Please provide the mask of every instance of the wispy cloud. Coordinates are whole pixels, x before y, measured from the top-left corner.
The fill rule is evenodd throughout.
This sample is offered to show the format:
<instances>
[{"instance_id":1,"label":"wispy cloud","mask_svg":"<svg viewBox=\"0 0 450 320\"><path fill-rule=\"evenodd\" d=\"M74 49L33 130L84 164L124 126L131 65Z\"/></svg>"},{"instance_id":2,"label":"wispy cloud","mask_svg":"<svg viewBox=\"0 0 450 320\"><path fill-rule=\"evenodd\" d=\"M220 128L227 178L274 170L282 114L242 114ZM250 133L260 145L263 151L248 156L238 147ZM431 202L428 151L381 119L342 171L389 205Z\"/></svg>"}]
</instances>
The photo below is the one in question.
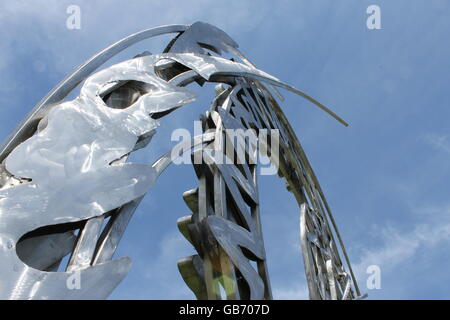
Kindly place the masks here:
<instances>
[{"instance_id":1,"label":"wispy cloud","mask_svg":"<svg viewBox=\"0 0 450 320\"><path fill-rule=\"evenodd\" d=\"M422 136L422 139L431 146L438 151L447 152L445 153L450 153L450 137L447 135L434 133L430 133Z\"/></svg>"},{"instance_id":2,"label":"wispy cloud","mask_svg":"<svg viewBox=\"0 0 450 320\"><path fill-rule=\"evenodd\" d=\"M368 276L365 272L370 265L375 265L379 266L381 270L382 278L390 282L384 281L382 287L396 288L397 290L405 285L404 281L413 282L418 280L411 278L405 280L404 266L413 265L419 269L421 264L426 263L421 258L424 251L431 253L440 246L448 247L450 243L450 205L446 206L434 207L427 206L421 207L412 212L415 216L420 217L422 221L410 229L403 229L399 226L376 226L372 229L378 229L377 243L381 245L363 249L359 257L359 262L354 265L354 270L359 281L363 291L367 290L365 282ZM383 297L389 298L389 293ZM424 277L421 281L427 281ZM396 298L402 298L401 295Z\"/></svg>"}]
</instances>

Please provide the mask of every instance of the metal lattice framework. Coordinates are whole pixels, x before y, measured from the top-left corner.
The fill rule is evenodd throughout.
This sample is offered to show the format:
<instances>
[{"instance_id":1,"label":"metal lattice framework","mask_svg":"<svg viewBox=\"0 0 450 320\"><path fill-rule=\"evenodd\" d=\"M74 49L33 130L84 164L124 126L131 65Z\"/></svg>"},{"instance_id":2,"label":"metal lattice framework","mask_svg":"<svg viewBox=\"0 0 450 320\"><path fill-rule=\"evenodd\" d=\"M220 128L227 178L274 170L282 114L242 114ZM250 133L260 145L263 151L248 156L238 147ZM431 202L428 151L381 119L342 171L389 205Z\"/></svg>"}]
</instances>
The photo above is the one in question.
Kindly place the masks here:
<instances>
[{"instance_id":1,"label":"metal lattice framework","mask_svg":"<svg viewBox=\"0 0 450 320\"><path fill-rule=\"evenodd\" d=\"M272 299L260 217L255 144L264 150L297 200L300 210L300 239L309 291L311 299L353 299L361 296L335 223L318 181L294 132L270 90L280 95L274 87L282 87L302 96L346 125L337 115L311 97L258 69L239 52L237 44L222 31L206 23L198 22L190 26L176 25L154 28L129 36L101 52L83 64L51 91L33 110L0 149L0 299L105 299L126 275L130 267L130 258L113 259L114 253L130 219L142 199L154 184L164 169L174 161L174 154L191 154L199 186L182 194L192 214L177 220L179 229L198 253L180 260L178 266L182 277L198 299ZM203 132L191 141L179 144L151 165L126 162L129 154L149 144L161 119L170 112L194 100L197 95L186 87L194 82L201 85L206 82L218 83L212 106L201 119ZM99 66L124 49L139 41L165 33L178 33L161 54L151 54L147 52L93 74ZM75 291L66 284L76 272L83 281ZM79 96L74 100L63 102L64 98L83 81ZM221 57L223 51L233 55L241 62ZM70 258L62 272L61 260L68 254ZM260 133L266 133L267 139L261 139Z\"/></svg>"}]
</instances>

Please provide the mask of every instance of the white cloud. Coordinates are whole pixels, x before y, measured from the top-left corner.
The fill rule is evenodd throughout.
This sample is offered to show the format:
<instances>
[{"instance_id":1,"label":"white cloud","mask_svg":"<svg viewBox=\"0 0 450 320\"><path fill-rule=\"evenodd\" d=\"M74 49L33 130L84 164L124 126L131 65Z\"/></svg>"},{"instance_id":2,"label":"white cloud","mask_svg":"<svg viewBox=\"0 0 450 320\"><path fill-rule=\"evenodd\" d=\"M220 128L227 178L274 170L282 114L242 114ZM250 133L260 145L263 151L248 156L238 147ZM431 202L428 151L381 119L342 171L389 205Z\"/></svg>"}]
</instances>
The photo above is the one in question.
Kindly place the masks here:
<instances>
[{"instance_id":1,"label":"white cloud","mask_svg":"<svg viewBox=\"0 0 450 320\"><path fill-rule=\"evenodd\" d=\"M448 135L445 135L433 133L430 133L423 136L422 139L434 148L439 151L444 151L442 152L450 153L450 139Z\"/></svg>"},{"instance_id":2,"label":"white cloud","mask_svg":"<svg viewBox=\"0 0 450 320\"><path fill-rule=\"evenodd\" d=\"M430 252L445 243L447 247L450 240L450 205L439 207L422 207L414 210L413 214L418 217L422 217L422 222L416 224L412 229L404 230L391 226L387 227L379 227L379 236L377 241L381 242L381 246L372 248L364 249L358 260L360 261L353 266L362 291L367 293L366 282L368 275L366 273L367 267L371 265L376 265L380 267L382 275L382 279L389 279L391 287L398 289L402 287L401 279L396 279L399 275L404 276L403 271L403 266L410 264L414 264L417 268L422 262L419 256L423 248Z\"/></svg>"}]
</instances>

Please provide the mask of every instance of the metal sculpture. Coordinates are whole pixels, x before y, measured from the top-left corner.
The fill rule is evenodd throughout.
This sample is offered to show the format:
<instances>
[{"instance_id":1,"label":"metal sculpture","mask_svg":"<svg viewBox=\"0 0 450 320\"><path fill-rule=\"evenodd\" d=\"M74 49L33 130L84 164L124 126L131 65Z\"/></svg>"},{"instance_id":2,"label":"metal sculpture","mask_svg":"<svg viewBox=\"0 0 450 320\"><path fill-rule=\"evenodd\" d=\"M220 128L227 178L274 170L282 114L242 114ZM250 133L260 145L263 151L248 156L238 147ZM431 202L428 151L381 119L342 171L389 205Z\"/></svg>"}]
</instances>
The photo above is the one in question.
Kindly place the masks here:
<instances>
[{"instance_id":1,"label":"metal sculpture","mask_svg":"<svg viewBox=\"0 0 450 320\"><path fill-rule=\"evenodd\" d=\"M260 221L254 144L261 143L298 202L300 209L300 241L311 299L352 299L360 297L360 293L341 239L322 191L295 133L269 89L279 94L274 87L282 87L304 97L346 125L344 121L320 103L302 92L259 70L239 52L237 44L221 30L206 23L198 22L190 26L176 25L154 28L129 36L94 56L54 88L34 109L0 149L0 299L106 299L131 268L129 258L112 259L122 235L140 201L155 183L160 174L174 159L173 155L188 152L201 161L193 162L199 183L199 187L182 195L193 214L178 220L178 228L197 251L196 255L180 260L178 265L182 277L198 299L272 299ZM195 100L196 95L185 87L195 82L201 85L205 82L220 83L211 108L202 119L203 133L193 139L192 143L180 143L152 165L125 162L130 153L149 144L162 117L183 105ZM178 33L161 54L146 53L93 74L96 69L114 55L138 41L166 33ZM76 271L84 284L77 290L72 290L66 285ZM85 81L76 99L64 103L64 99L81 81ZM242 138L234 149L226 149L226 141ZM251 140L261 132L270 132L266 141ZM71 254L65 270L58 272L62 258ZM233 54L240 62L221 57L222 52ZM341 259L341 253L345 257L348 273ZM231 137L228 128L240 133ZM275 145L281 152L272 152Z\"/></svg>"}]
</instances>

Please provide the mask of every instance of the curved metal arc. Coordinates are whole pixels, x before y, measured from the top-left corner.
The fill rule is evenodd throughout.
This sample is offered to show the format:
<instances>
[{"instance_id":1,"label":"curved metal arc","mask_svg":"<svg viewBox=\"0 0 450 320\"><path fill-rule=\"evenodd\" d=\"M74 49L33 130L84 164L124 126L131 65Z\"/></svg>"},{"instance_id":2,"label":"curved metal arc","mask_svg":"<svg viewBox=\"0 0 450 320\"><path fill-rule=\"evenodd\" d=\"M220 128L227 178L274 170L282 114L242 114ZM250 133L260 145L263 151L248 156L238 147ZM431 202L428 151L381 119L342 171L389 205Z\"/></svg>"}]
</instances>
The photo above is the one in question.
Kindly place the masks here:
<instances>
[{"instance_id":1,"label":"curved metal arc","mask_svg":"<svg viewBox=\"0 0 450 320\"><path fill-rule=\"evenodd\" d=\"M332 225L340 246L354 286L358 297L363 299L366 295L361 295L360 289L355 276L346 250L343 241L336 223L323 191L308 159L302 147L298 138L279 105L274 100L272 104L273 105L275 113L279 116L283 125L286 129L291 141L293 142L296 152L300 157L312 179L326 208L325 213L328 218L329 218Z\"/></svg>"},{"instance_id":2,"label":"curved metal arc","mask_svg":"<svg viewBox=\"0 0 450 320\"><path fill-rule=\"evenodd\" d=\"M286 89L299 95L306 99L324 111L330 115L343 125L347 127L348 123L341 118L328 108L310 96L296 88L286 84L284 84ZM246 64L255 68L257 67L241 53L237 48L229 47L229 50L239 58ZM273 86L275 84L269 84L269 87L271 87L281 101L285 100L279 91Z\"/></svg>"},{"instance_id":3,"label":"curved metal arc","mask_svg":"<svg viewBox=\"0 0 450 320\"><path fill-rule=\"evenodd\" d=\"M292 86L277 79L275 80L263 76L252 74L247 73L243 73L244 77L252 78L255 80L266 82L270 85L278 86L294 93L304 98L312 103L334 118L336 120L348 128L349 124L339 116L330 109L302 91Z\"/></svg>"},{"instance_id":4,"label":"curved metal arc","mask_svg":"<svg viewBox=\"0 0 450 320\"><path fill-rule=\"evenodd\" d=\"M245 57L245 56L240 50L236 48L231 46L227 46L227 49L233 54L237 57L247 65L254 68L258 68L257 67L255 64ZM286 100L285 99L278 89L272 85L269 84L269 87L273 90L280 100L284 102Z\"/></svg>"},{"instance_id":5,"label":"curved metal arc","mask_svg":"<svg viewBox=\"0 0 450 320\"><path fill-rule=\"evenodd\" d=\"M327 113L339 122L345 126L348 126L348 123L330 109L302 91L286 83L275 77L252 66L252 64L248 65L237 62L233 62L223 58L209 56L201 54L185 53L178 54L174 53L166 53L161 55L161 57L165 57L179 62L194 70L207 80L211 80L211 77L215 76L216 77L221 75L226 76L239 77L246 77L251 79L268 83L268 84L283 88L296 94L306 99ZM199 58L207 62L207 67L200 67L197 62Z\"/></svg>"},{"instance_id":6,"label":"curved metal arc","mask_svg":"<svg viewBox=\"0 0 450 320\"><path fill-rule=\"evenodd\" d=\"M348 123L341 118L328 108L310 96L296 88L291 86L287 84L282 84L284 88L301 96L309 101L330 115L343 125L347 127ZM246 64L255 68L258 68L249 60L236 48L229 46L228 49L235 55L239 58ZM276 84L268 84L274 91L281 101L285 100L279 91L272 85Z\"/></svg>"},{"instance_id":7,"label":"curved metal arc","mask_svg":"<svg viewBox=\"0 0 450 320\"><path fill-rule=\"evenodd\" d=\"M31 111L17 128L6 140L0 149L0 162L4 160L20 139L26 130L27 126L43 108L60 101L66 97L79 83L85 79L104 63L122 51L134 44L146 39L165 34L171 33L184 32L190 26L184 25L166 25L145 30L131 35L118 41L112 45L106 48L88 60L77 68L69 75L51 90Z\"/></svg>"}]
</instances>

